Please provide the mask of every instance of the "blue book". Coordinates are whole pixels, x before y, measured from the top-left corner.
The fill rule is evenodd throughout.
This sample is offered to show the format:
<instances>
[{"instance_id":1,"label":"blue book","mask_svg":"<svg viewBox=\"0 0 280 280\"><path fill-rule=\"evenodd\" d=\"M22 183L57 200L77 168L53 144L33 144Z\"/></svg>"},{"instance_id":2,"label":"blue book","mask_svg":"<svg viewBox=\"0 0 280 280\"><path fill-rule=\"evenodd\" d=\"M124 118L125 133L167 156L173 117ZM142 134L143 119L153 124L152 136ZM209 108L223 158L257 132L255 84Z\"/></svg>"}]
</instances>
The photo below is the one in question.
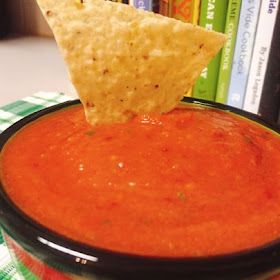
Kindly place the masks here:
<instances>
[{"instance_id":1,"label":"blue book","mask_svg":"<svg viewBox=\"0 0 280 280\"><path fill-rule=\"evenodd\" d=\"M246 89L249 73L251 62L256 31L260 8L261 0L243 0L241 6L240 18L239 23L237 34L237 38L236 42L231 75L229 87L228 94L227 104L238 108L242 108L243 106Z\"/></svg>"},{"instance_id":2,"label":"blue book","mask_svg":"<svg viewBox=\"0 0 280 280\"><path fill-rule=\"evenodd\" d=\"M135 7L141 9L149 11L153 11L153 1L151 0L133 0L130 2L132 2L131 4Z\"/></svg>"}]
</instances>

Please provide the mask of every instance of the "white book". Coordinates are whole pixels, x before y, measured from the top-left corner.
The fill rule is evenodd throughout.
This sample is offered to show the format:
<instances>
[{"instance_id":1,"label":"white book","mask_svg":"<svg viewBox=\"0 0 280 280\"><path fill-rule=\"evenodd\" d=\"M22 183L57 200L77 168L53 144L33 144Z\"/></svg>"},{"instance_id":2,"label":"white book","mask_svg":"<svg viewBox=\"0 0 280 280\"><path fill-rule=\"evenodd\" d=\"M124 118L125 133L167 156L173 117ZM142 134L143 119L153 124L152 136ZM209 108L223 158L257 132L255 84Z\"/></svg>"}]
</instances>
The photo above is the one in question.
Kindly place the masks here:
<instances>
[{"instance_id":1,"label":"white book","mask_svg":"<svg viewBox=\"0 0 280 280\"><path fill-rule=\"evenodd\" d=\"M244 110L257 114L258 112L261 97L264 80L269 56L271 43L273 35L274 27L279 6L280 0L262 0L259 19L258 23L256 36L249 76L246 90L245 99L243 107Z\"/></svg>"},{"instance_id":2,"label":"white book","mask_svg":"<svg viewBox=\"0 0 280 280\"><path fill-rule=\"evenodd\" d=\"M255 33L257 28L257 24L259 16L260 4L260 0L243 0L241 6L240 18L238 28L232 68L230 83L228 93L228 97L227 104L238 108L242 108L244 100L251 61L255 38Z\"/></svg>"}]
</instances>

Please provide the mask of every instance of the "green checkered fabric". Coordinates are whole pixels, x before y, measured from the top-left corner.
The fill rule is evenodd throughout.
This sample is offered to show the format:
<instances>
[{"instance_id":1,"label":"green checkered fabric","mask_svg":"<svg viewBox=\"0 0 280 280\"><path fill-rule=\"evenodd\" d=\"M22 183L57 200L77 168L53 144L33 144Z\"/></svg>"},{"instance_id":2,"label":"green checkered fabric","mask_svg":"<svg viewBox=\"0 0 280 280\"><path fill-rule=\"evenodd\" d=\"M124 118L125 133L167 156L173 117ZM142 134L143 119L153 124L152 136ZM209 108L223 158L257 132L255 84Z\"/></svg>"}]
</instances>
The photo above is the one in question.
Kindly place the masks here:
<instances>
[{"instance_id":1,"label":"green checkered fabric","mask_svg":"<svg viewBox=\"0 0 280 280\"><path fill-rule=\"evenodd\" d=\"M39 92L31 96L25 98L4 106L0 107L0 133L17 121L26 116L34 112L56 104L64 102L72 99L72 98L61 93L51 92ZM22 279L18 274L13 264L6 246L0 231L0 280L17 280ZM23 276L24 274L24 279L30 280L35 278L27 269L23 267L24 268L19 268Z\"/></svg>"}]
</instances>

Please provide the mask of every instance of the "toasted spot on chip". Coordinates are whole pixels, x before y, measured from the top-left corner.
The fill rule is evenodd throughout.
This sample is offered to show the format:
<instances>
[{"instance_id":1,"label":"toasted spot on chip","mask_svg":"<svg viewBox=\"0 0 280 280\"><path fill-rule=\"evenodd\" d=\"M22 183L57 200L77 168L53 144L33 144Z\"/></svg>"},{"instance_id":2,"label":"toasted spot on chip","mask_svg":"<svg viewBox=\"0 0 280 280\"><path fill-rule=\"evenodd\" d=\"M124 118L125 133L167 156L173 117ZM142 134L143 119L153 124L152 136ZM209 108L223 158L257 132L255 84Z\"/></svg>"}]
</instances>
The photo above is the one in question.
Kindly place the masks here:
<instances>
[{"instance_id":1,"label":"toasted spot on chip","mask_svg":"<svg viewBox=\"0 0 280 280\"><path fill-rule=\"evenodd\" d=\"M53 32L67 64L72 83L75 87L84 106L87 119L91 124L118 122L124 122L135 115L152 112L165 113L175 108L180 100L193 84L200 73L225 43L225 35L156 14L138 9L128 5L109 1L97 0L78 1L74 0L37 0ZM52 16L47 16L46 11L52 11ZM86 104L95 104L90 107Z\"/></svg>"}]
</instances>

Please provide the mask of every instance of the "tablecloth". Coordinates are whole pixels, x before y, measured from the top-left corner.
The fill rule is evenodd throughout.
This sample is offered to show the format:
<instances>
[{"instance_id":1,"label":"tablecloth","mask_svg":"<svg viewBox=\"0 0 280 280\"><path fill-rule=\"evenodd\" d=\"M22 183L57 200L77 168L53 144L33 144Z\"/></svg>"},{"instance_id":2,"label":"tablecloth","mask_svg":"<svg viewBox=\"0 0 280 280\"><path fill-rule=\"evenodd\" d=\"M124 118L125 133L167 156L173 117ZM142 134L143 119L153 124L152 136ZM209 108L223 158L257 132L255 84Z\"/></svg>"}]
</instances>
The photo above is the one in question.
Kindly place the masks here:
<instances>
[{"instance_id":1,"label":"tablecloth","mask_svg":"<svg viewBox=\"0 0 280 280\"><path fill-rule=\"evenodd\" d=\"M26 116L32 113L50 106L67 101L72 99L72 98L62 93L52 92L39 92L33 95L14 102L1 107L0 108L0 133L17 121ZM6 246L0 232L0 280L17 280L21 279L17 273L15 268L13 264ZM24 277L28 280L28 276Z\"/></svg>"}]
</instances>

